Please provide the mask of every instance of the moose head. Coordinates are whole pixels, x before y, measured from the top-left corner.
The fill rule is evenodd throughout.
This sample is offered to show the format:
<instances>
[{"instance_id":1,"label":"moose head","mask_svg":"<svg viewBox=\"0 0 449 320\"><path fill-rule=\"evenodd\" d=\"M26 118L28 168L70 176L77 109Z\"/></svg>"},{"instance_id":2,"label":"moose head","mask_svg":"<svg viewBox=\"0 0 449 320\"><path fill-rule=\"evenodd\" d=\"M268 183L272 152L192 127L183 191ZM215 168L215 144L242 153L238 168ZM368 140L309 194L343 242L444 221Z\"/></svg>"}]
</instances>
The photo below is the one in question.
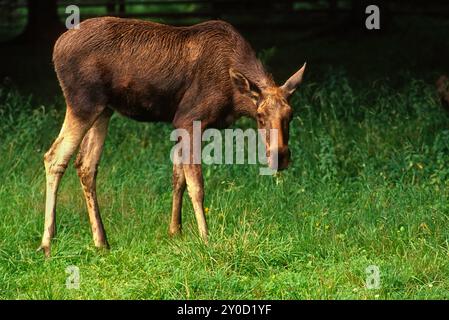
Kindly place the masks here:
<instances>
[{"instance_id":1,"label":"moose head","mask_svg":"<svg viewBox=\"0 0 449 320\"><path fill-rule=\"evenodd\" d=\"M305 64L281 86L269 86L264 88L260 88L241 73L231 68L230 73L234 85L240 93L250 98L257 111L256 114L258 129L264 129L266 133L264 137L269 166L274 169L282 170L287 168L290 162L291 153L288 146L289 134L289 125L292 119L293 112L289 102L291 96L302 81L306 65ZM272 139L273 135L269 133L274 129L275 130L277 139ZM277 155L277 162L273 159Z\"/></svg>"}]
</instances>

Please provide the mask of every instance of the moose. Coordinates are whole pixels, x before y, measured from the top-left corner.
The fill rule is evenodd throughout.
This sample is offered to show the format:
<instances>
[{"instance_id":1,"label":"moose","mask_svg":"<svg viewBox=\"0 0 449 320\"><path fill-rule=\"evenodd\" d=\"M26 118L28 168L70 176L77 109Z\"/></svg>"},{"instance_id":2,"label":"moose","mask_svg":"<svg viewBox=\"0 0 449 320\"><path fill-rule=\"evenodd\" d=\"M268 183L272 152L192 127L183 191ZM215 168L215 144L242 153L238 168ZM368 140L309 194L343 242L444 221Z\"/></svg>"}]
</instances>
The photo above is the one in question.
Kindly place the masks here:
<instances>
[{"instance_id":1,"label":"moose","mask_svg":"<svg viewBox=\"0 0 449 320\"><path fill-rule=\"evenodd\" d=\"M54 46L53 63L66 103L66 114L60 133L44 156L46 176L46 198L44 232L39 250L49 257L51 241L55 234L56 205L58 186L72 156L79 146L75 164L85 198L95 246L99 248L109 248L97 201L96 186L97 171L111 115L115 112L138 121L149 122L171 122L174 128L181 128L191 132L193 121L201 121L201 129L227 127L240 117L247 116L257 121L258 128L268 130L274 128L278 130L277 145L272 147L268 138L264 138L268 163L276 153L278 170L286 169L290 161L290 152L288 147L289 125L292 118L292 109L287 101L302 80L305 64L281 86L277 86L262 64L249 44L232 25L222 21L208 21L190 26L178 27L140 20L109 17L87 19L79 24L79 28L68 30L59 37ZM173 168L173 192L171 221L169 227L169 235L181 233L181 215L182 199L186 186L192 203L201 238L207 243L208 230L203 207L204 192L201 164L174 163Z\"/></svg>"}]
</instances>

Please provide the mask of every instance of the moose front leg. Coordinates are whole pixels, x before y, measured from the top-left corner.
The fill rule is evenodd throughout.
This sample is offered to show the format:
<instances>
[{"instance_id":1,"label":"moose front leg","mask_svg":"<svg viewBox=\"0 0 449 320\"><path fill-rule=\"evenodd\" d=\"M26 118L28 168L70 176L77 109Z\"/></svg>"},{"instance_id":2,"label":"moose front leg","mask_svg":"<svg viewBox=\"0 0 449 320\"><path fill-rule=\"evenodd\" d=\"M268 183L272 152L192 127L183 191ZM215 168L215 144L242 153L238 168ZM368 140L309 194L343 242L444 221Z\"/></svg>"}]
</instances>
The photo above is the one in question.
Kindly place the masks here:
<instances>
[{"instance_id":1,"label":"moose front leg","mask_svg":"<svg viewBox=\"0 0 449 320\"><path fill-rule=\"evenodd\" d=\"M187 189L192 202L194 211L196 218L199 230L200 235L204 242L207 243L208 230L203 206L204 196L203 178L202 173L201 164L184 164L183 167L185 177L187 185Z\"/></svg>"},{"instance_id":2,"label":"moose front leg","mask_svg":"<svg viewBox=\"0 0 449 320\"><path fill-rule=\"evenodd\" d=\"M186 180L182 166L183 165L177 164L173 164L173 191L172 214L171 221L169 229L169 234L174 235L180 233L182 228L182 218L181 214L182 210L182 202L183 196L186 186Z\"/></svg>"}]
</instances>

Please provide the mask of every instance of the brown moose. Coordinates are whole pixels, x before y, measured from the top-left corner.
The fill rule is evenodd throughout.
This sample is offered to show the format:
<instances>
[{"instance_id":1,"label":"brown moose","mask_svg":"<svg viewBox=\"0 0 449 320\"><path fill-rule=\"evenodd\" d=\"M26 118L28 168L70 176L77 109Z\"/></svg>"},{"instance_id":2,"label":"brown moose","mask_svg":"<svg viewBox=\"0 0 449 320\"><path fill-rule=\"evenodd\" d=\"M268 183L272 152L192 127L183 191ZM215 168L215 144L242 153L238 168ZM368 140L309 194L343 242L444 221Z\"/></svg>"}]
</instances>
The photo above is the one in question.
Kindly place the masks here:
<instances>
[{"instance_id":1,"label":"brown moose","mask_svg":"<svg viewBox=\"0 0 449 320\"><path fill-rule=\"evenodd\" d=\"M270 140L265 138L268 160L271 152L277 152L279 169L283 169L289 165L288 133L292 112L288 99L302 80L305 65L281 86L277 86L266 72L250 46L230 24L220 21L210 21L187 27L176 27L138 20L103 17L86 20L79 25L79 29L67 30L56 42L53 54L53 60L58 79L66 100L66 116L59 135L44 157L46 173L46 200L44 232L40 248L46 256L50 256L50 242L55 233L56 197L60 181L74 152L80 146L75 164L85 196L95 247L109 247L99 210L96 193L96 181L97 169L107 131L109 120L114 111L132 119L149 122L171 122L175 128L191 130L193 121L201 121L201 129L226 127L243 115L256 119L259 129L278 128L277 150L270 150ZM182 198L186 185L192 202L201 237L206 241L208 232L203 206L203 178L200 164L173 164L173 194L172 213L169 233L173 235L181 231L181 214Z\"/></svg>"}]
</instances>

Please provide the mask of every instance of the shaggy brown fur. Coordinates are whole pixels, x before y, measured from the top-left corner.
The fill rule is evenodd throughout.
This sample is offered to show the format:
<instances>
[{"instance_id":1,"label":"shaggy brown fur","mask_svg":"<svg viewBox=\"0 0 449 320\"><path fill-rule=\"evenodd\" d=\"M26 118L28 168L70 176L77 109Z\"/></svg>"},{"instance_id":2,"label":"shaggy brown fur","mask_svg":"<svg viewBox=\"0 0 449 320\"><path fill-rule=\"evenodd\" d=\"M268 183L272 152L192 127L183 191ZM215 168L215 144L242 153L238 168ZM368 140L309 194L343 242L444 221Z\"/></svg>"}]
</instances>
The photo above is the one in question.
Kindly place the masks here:
<instances>
[{"instance_id":1,"label":"shaggy brown fur","mask_svg":"<svg viewBox=\"0 0 449 320\"><path fill-rule=\"evenodd\" d=\"M233 68L246 76L249 81L261 89L275 85L270 76L266 74L261 64L248 44L231 25L220 21L212 21L189 27L175 27L149 22L107 17L87 20L80 25L80 29L68 31L60 37L55 46L53 59L56 72L68 104L72 106L81 117L86 118L90 116L92 106L107 105L124 115L140 121L162 121L173 122L175 127L180 127L195 120L207 121L207 125L215 126L221 124L225 114L233 113L254 115L253 104L243 101L238 104L233 104L233 88L228 69ZM215 105L213 109L203 112L205 102Z\"/></svg>"}]
</instances>

